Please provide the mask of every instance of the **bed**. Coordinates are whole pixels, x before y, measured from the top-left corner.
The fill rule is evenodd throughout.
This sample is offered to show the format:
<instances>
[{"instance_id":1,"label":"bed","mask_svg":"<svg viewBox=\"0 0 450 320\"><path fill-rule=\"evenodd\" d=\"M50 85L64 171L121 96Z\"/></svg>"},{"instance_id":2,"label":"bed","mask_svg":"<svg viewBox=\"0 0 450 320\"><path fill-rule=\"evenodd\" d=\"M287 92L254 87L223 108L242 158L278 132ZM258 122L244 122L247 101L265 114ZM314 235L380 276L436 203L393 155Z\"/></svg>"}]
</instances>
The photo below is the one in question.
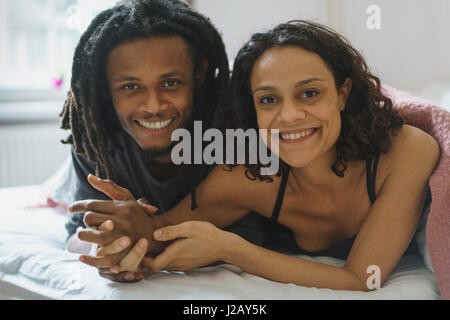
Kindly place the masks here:
<instances>
[{"instance_id":1,"label":"bed","mask_svg":"<svg viewBox=\"0 0 450 320\"><path fill-rule=\"evenodd\" d=\"M71 202L64 198L73 186L61 186L61 181L69 181L63 176L70 173L70 163L66 162L55 175L42 185L4 189L0 189L0 299L135 299L238 300L271 299L275 300L314 299L450 299L450 113L444 109L409 94L384 85L383 92L392 99L393 104L405 118L408 123L416 126L432 135L438 143L441 151L440 161L429 181L433 201L423 218L413 241L417 241L420 253L402 258L381 289L368 292L358 292L311 288L273 282L244 272L236 266L226 264L212 267L200 268L190 272L162 272L145 274L145 279L137 283L117 283L101 278L95 269L78 262L78 255L65 251L66 232L64 226L67 216L65 207L58 204ZM344 261L327 257L301 257L337 266L343 265ZM55 190L62 190L59 195Z\"/></svg>"},{"instance_id":2,"label":"bed","mask_svg":"<svg viewBox=\"0 0 450 320\"><path fill-rule=\"evenodd\" d=\"M84 299L89 300L112 299L200 300L259 300L328 299L424 299L435 300L441 298L436 280L432 271L427 268L421 255L407 256L401 260L382 288L371 292L359 292L301 287L293 284L282 284L246 273L237 267L229 264L202 268L189 272L171 272L145 273L145 279L137 283L116 283L100 277L95 269L78 262L78 255L65 251L66 232L64 226L67 217L65 211L55 206L35 206L42 194L42 186L28 186L23 187L0 189L0 217L2 222L0 226L0 299ZM342 265L344 261L327 257L303 257L334 265Z\"/></svg>"}]
</instances>

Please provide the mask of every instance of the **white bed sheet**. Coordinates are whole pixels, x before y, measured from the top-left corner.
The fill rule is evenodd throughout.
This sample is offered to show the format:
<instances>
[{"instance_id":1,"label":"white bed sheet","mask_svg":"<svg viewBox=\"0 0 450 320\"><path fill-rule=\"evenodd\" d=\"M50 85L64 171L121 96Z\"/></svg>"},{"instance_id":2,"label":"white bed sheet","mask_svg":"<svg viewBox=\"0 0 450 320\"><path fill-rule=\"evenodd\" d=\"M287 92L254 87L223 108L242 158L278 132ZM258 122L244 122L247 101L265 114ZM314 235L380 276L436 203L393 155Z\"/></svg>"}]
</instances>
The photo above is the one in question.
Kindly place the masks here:
<instances>
[{"instance_id":1,"label":"white bed sheet","mask_svg":"<svg viewBox=\"0 0 450 320\"><path fill-rule=\"evenodd\" d=\"M115 283L100 277L96 269L78 262L78 255L64 251L66 234L64 226L67 216L51 208L25 209L24 206L35 203L39 196L39 186L29 186L16 188L0 189L0 299L175 299L201 299L208 300L225 299L276 299L440 299L439 289L433 273L425 267L421 256L410 256L402 259L382 288L368 293L303 287L292 284L282 284L243 272L240 268L227 264L218 266L201 268L190 272L162 272L146 275L145 279L137 283ZM309 259L338 266L343 265L344 261L332 258L301 256Z\"/></svg>"}]
</instances>

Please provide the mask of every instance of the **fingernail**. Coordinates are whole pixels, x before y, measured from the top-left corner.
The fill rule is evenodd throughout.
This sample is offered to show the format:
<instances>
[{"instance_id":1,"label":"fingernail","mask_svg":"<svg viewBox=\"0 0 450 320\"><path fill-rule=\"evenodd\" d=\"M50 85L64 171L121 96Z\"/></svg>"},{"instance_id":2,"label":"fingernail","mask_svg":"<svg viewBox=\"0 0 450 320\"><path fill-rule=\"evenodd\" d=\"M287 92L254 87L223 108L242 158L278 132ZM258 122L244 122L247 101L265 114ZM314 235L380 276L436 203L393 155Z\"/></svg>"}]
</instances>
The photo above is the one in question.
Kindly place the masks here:
<instances>
[{"instance_id":1,"label":"fingernail","mask_svg":"<svg viewBox=\"0 0 450 320\"><path fill-rule=\"evenodd\" d=\"M134 280L134 275L129 273L127 275L126 273L125 279L129 281Z\"/></svg>"},{"instance_id":2,"label":"fingernail","mask_svg":"<svg viewBox=\"0 0 450 320\"><path fill-rule=\"evenodd\" d=\"M161 238L162 234L163 233L159 230L158 230L154 232L154 238L158 239Z\"/></svg>"},{"instance_id":3,"label":"fingernail","mask_svg":"<svg viewBox=\"0 0 450 320\"><path fill-rule=\"evenodd\" d=\"M106 221L105 226L107 229L112 230L114 226L112 221L111 220L107 220L109 221Z\"/></svg>"},{"instance_id":4,"label":"fingernail","mask_svg":"<svg viewBox=\"0 0 450 320\"><path fill-rule=\"evenodd\" d=\"M119 273L118 269L114 267L111 267L110 270L112 273L117 274Z\"/></svg>"},{"instance_id":5,"label":"fingernail","mask_svg":"<svg viewBox=\"0 0 450 320\"><path fill-rule=\"evenodd\" d=\"M128 246L129 242L128 244L128 239L126 238L122 238L124 239L121 239L119 243L121 247L125 247Z\"/></svg>"},{"instance_id":6,"label":"fingernail","mask_svg":"<svg viewBox=\"0 0 450 320\"><path fill-rule=\"evenodd\" d=\"M85 262L85 257L84 256L80 256L79 259L80 262Z\"/></svg>"},{"instance_id":7,"label":"fingernail","mask_svg":"<svg viewBox=\"0 0 450 320\"><path fill-rule=\"evenodd\" d=\"M138 245L140 245L138 246L142 249L144 249L146 245L146 240L142 239L144 240L140 240Z\"/></svg>"}]
</instances>

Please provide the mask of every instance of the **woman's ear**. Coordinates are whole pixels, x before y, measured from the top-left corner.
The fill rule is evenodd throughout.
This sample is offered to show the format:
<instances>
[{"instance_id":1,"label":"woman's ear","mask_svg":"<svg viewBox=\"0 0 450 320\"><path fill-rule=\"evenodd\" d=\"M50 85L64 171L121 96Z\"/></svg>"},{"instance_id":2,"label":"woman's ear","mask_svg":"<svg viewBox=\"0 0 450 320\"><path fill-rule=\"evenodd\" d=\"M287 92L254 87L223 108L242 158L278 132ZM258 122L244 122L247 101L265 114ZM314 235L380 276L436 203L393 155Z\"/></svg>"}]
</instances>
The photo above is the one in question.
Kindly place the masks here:
<instances>
[{"instance_id":1,"label":"woman's ear","mask_svg":"<svg viewBox=\"0 0 450 320\"><path fill-rule=\"evenodd\" d=\"M199 88L203 85L209 65L208 61L206 59L202 61L202 62L198 68L198 70L196 74L196 82L197 88Z\"/></svg>"},{"instance_id":2,"label":"woman's ear","mask_svg":"<svg viewBox=\"0 0 450 320\"><path fill-rule=\"evenodd\" d=\"M345 109L346 103L349 95L352 88L352 82L350 78L346 78L346 79L342 86L340 87L339 92L339 107L341 112Z\"/></svg>"}]
</instances>

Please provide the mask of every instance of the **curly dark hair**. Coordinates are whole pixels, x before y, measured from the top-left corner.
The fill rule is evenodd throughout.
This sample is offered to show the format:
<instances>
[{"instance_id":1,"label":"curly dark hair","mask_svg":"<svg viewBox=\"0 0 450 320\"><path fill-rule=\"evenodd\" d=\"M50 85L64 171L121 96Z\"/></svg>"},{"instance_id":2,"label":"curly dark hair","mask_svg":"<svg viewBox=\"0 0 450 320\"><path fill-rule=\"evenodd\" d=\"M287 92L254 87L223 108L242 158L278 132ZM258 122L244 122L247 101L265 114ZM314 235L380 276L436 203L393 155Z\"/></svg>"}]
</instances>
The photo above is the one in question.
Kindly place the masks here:
<instances>
[{"instance_id":1,"label":"curly dark hair","mask_svg":"<svg viewBox=\"0 0 450 320\"><path fill-rule=\"evenodd\" d=\"M228 112L233 115L223 119L232 119L225 125L243 129L258 128L254 103L250 87L251 73L256 60L266 51L274 47L296 46L315 53L321 57L333 74L336 89L340 89L347 77L352 80L352 88L347 100L347 104L341 115L342 123L340 135L336 143L337 158L331 168L337 176L343 177L349 161L370 159L380 152L386 153L390 145L390 133L394 134L403 125L404 121L392 107L392 101L381 92L381 84L379 78L370 72L362 55L343 37L326 26L303 20L295 20L279 25L265 33L256 33L251 38L239 51L234 63L231 88L232 96L232 105ZM260 169L262 165L258 163L253 165L246 164L247 177L257 178L272 181L270 177L260 175ZM278 177L288 165L280 159L280 169L277 173Z\"/></svg>"},{"instance_id":2,"label":"curly dark hair","mask_svg":"<svg viewBox=\"0 0 450 320\"><path fill-rule=\"evenodd\" d=\"M75 153L85 156L96 165L96 175L112 179L113 175L109 158L120 147L115 138L116 132L122 130L108 91L105 72L107 56L111 50L120 44L139 38L179 35L183 38L191 52L196 73L205 59L208 63L208 69L201 88L195 88L194 99L193 120L202 120L204 128L212 126L220 105L226 104L229 98L229 66L224 44L219 33L207 18L191 9L183 2L176 0L127 0L119 3L113 7L98 14L81 37L74 53L72 71L71 88L60 116L62 129L70 129L71 133L63 143L73 145Z\"/></svg>"}]
</instances>

